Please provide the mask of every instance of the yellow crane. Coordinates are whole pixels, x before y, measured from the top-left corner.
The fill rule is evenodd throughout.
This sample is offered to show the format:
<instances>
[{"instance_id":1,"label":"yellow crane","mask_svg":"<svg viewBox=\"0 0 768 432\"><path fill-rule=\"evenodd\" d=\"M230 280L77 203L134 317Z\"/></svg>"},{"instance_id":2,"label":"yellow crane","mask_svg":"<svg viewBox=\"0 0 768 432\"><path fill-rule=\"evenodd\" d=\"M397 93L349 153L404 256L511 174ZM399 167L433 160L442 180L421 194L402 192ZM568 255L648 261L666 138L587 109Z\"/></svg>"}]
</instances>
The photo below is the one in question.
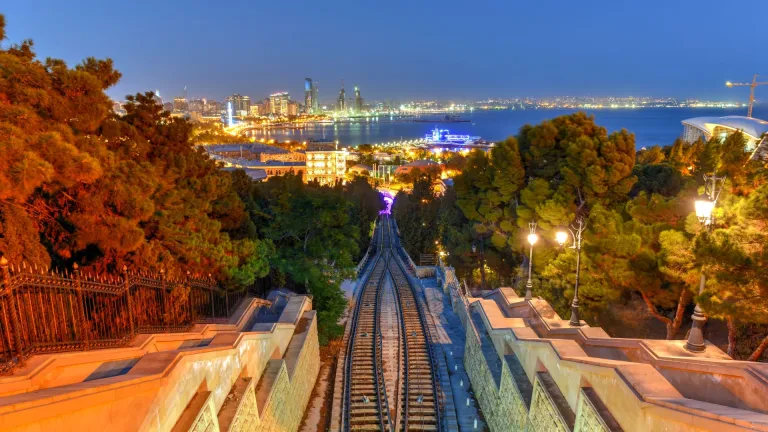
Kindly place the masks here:
<instances>
[{"instance_id":1,"label":"yellow crane","mask_svg":"<svg viewBox=\"0 0 768 432\"><path fill-rule=\"evenodd\" d=\"M726 86L730 88L738 86L750 86L750 95L748 113L747 117L752 118L752 113L754 101L754 96L755 88L760 85L768 85L768 81L760 82L757 81L760 75L755 74L751 83L734 83L730 81L726 81Z\"/></svg>"}]
</instances>

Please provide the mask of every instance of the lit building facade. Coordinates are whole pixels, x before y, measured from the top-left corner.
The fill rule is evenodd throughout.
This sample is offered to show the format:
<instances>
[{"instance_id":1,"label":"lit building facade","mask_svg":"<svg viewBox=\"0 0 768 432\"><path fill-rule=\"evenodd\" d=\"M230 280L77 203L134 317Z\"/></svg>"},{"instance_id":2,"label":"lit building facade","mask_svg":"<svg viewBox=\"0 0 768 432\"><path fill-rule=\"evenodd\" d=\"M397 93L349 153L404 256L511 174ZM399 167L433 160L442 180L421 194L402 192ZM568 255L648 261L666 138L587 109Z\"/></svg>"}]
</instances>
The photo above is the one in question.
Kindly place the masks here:
<instances>
[{"instance_id":1,"label":"lit building facade","mask_svg":"<svg viewBox=\"0 0 768 432\"><path fill-rule=\"evenodd\" d=\"M267 111L265 107L264 103L257 103L250 106L250 115L253 117L259 116L263 116L267 114Z\"/></svg>"},{"instance_id":2,"label":"lit building facade","mask_svg":"<svg viewBox=\"0 0 768 432\"><path fill-rule=\"evenodd\" d=\"M337 102L337 110L342 112L346 110L346 94L343 85L342 85Z\"/></svg>"},{"instance_id":3,"label":"lit building facade","mask_svg":"<svg viewBox=\"0 0 768 432\"><path fill-rule=\"evenodd\" d=\"M205 150L215 159L240 159L244 160L266 162L270 161L289 162L305 162L306 158L305 153L286 150L278 147L257 143L244 143L240 144L216 144L205 146Z\"/></svg>"},{"instance_id":4,"label":"lit building facade","mask_svg":"<svg viewBox=\"0 0 768 432\"><path fill-rule=\"evenodd\" d=\"M176 112L186 112L188 108L188 104L186 98L182 97L176 97L175 99L174 97L173 107L173 111Z\"/></svg>"},{"instance_id":5,"label":"lit building facade","mask_svg":"<svg viewBox=\"0 0 768 432\"><path fill-rule=\"evenodd\" d=\"M249 96L244 96L239 94L235 94L226 99L232 102L232 107L234 115L243 117L248 115L250 112L251 101Z\"/></svg>"},{"instance_id":6,"label":"lit building facade","mask_svg":"<svg viewBox=\"0 0 768 432\"><path fill-rule=\"evenodd\" d=\"M195 113L202 114L204 113L205 99L193 99L188 101L188 108L187 108L190 113Z\"/></svg>"},{"instance_id":7,"label":"lit building facade","mask_svg":"<svg viewBox=\"0 0 768 432\"><path fill-rule=\"evenodd\" d=\"M359 87L356 86L354 90L355 98L355 111L359 113L363 111L363 100L360 92Z\"/></svg>"},{"instance_id":8,"label":"lit building facade","mask_svg":"<svg viewBox=\"0 0 768 432\"><path fill-rule=\"evenodd\" d=\"M297 116L299 113L299 105L297 102L293 101L289 101L287 107L287 115L290 116Z\"/></svg>"},{"instance_id":9,"label":"lit building facade","mask_svg":"<svg viewBox=\"0 0 768 432\"><path fill-rule=\"evenodd\" d=\"M289 108L288 107L290 101L290 97L289 93L285 92L279 92L270 95L269 99L270 101L269 105L271 114L287 116Z\"/></svg>"},{"instance_id":10,"label":"lit building facade","mask_svg":"<svg viewBox=\"0 0 768 432\"><path fill-rule=\"evenodd\" d=\"M699 139L707 141L714 137L723 140L735 132L741 131L746 139L745 151L753 151L768 132L768 121L742 116L725 116L721 117L697 117L681 121L684 127L682 138L688 143L692 143Z\"/></svg>"},{"instance_id":11,"label":"lit building facade","mask_svg":"<svg viewBox=\"0 0 768 432\"><path fill-rule=\"evenodd\" d=\"M309 114L315 114L319 111L318 106L318 91L316 85L311 78L305 78L305 97L304 102L305 112Z\"/></svg>"},{"instance_id":12,"label":"lit building facade","mask_svg":"<svg viewBox=\"0 0 768 432\"><path fill-rule=\"evenodd\" d=\"M343 181L346 173L346 163L348 152L345 150L330 150L326 151L306 151L306 182L311 182L315 181L322 185L333 185L340 181Z\"/></svg>"}]
</instances>

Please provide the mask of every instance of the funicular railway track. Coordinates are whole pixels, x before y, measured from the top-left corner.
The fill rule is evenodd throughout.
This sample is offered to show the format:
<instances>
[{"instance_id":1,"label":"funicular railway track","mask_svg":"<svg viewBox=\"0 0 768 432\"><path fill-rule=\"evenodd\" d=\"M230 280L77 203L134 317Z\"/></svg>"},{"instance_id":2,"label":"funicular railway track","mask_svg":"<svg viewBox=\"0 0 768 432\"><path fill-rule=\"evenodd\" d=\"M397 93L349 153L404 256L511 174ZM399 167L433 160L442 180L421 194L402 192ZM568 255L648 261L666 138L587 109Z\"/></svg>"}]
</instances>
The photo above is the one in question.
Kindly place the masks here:
<instances>
[{"instance_id":1,"label":"funicular railway track","mask_svg":"<svg viewBox=\"0 0 768 432\"><path fill-rule=\"evenodd\" d=\"M420 302L416 298L404 267L396 253L391 224L387 215L382 215L372 246L376 253L364 267L372 267L359 294L352 319L345 366L343 409L343 431L395 431L397 425L401 431L441 431L438 382L429 340L429 336ZM382 294L388 275L392 278L398 311L400 368L398 389L389 389L392 395L397 394L396 409L390 405L385 381L382 353L381 310ZM392 422L397 412L400 416Z\"/></svg>"},{"instance_id":2,"label":"funicular railway track","mask_svg":"<svg viewBox=\"0 0 768 432\"><path fill-rule=\"evenodd\" d=\"M400 422L402 431L440 431L440 407L438 397L437 379L425 318L420 304L415 298L413 289L401 264L398 260L392 258L389 262L389 269L395 285L395 291L401 312L401 333L403 337L403 356L404 370L402 386L402 394Z\"/></svg>"}]
</instances>

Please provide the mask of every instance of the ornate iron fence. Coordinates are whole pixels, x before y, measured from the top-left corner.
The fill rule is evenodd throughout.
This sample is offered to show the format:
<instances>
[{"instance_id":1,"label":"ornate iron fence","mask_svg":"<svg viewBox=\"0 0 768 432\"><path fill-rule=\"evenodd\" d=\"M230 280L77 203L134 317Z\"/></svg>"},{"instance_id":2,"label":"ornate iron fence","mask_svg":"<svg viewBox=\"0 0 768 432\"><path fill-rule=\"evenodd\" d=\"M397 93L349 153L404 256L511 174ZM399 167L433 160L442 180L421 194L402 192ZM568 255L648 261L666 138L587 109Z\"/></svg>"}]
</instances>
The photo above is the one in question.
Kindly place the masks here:
<instances>
[{"instance_id":1,"label":"ornate iron fence","mask_svg":"<svg viewBox=\"0 0 768 432\"><path fill-rule=\"evenodd\" d=\"M219 288L212 278L198 278L190 276L179 278L168 277L162 272L154 275L130 272L124 269L122 277L82 275L76 265L72 273L61 273L44 269L10 266L4 257L0 257L0 372L8 371L23 363L25 359L34 354L109 348L128 345L137 334L187 331L197 322L211 322L229 317L245 296L245 292L230 292Z\"/></svg>"}]
</instances>

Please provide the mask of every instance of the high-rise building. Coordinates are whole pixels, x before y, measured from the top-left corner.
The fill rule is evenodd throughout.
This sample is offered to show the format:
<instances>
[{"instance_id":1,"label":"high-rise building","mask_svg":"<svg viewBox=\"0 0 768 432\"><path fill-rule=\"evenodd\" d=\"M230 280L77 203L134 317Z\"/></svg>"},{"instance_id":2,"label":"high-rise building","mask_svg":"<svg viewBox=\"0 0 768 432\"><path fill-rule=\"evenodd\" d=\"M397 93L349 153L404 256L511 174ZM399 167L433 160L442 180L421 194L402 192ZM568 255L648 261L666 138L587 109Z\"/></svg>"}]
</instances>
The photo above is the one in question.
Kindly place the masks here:
<instances>
[{"instance_id":1,"label":"high-rise building","mask_svg":"<svg viewBox=\"0 0 768 432\"><path fill-rule=\"evenodd\" d=\"M251 101L249 96L244 96L239 94L235 94L227 98L228 103L231 100L232 104L233 115L238 116L248 116L250 109Z\"/></svg>"},{"instance_id":2,"label":"high-rise building","mask_svg":"<svg viewBox=\"0 0 768 432\"><path fill-rule=\"evenodd\" d=\"M204 110L206 99L193 99L188 101L187 111L191 113L204 114Z\"/></svg>"},{"instance_id":3,"label":"high-rise building","mask_svg":"<svg viewBox=\"0 0 768 432\"><path fill-rule=\"evenodd\" d=\"M269 96L262 101L263 106L263 110L260 114L265 116L271 113L272 111Z\"/></svg>"},{"instance_id":4,"label":"high-rise building","mask_svg":"<svg viewBox=\"0 0 768 432\"><path fill-rule=\"evenodd\" d=\"M341 88L337 102L337 107L338 111L342 111L342 112L346 110L346 95L344 87L342 82L342 88Z\"/></svg>"},{"instance_id":5,"label":"high-rise building","mask_svg":"<svg viewBox=\"0 0 768 432\"><path fill-rule=\"evenodd\" d=\"M176 112L186 112L188 109L188 104L186 98L182 97L175 97L173 103L173 111Z\"/></svg>"},{"instance_id":6,"label":"high-rise building","mask_svg":"<svg viewBox=\"0 0 768 432\"><path fill-rule=\"evenodd\" d=\"M270 104L271 114L279 115L288 116L288 106L290 99L289 93L285 92L279 92L270 95Z\"/></svg>"},{"instance_id":7,"label":"high-rise building","mask_svg":"<svg viewBox=\"0 0 768 432\"><path fill-rule=\"evenodd\" d=\"M290 116L297 116L299 112L299 105L297 102L293 101L288 101L287 108L287 115Z\"/></svg>"},{"instance_id":8,"label":"high-rise building","mask_svg":"<svg viewBox=\"0 0 768 432\"><path fill-rule=\"evenodd\" d=\"M250 114L252 117L261 116L265 115L267 113L265 109L265 106L263 102L259 103L258 103L251 105L250 110Z\"/></svg>"},{"instance_id":9,"label":"high-rise building","mask_svg":"<svg viewBox=\"0 0 768 432\"><path fill-rule=\"evenodd\" d=\"M363 100L361 96L359 88L356 85L354 90L355 96L355 111L359 113L362 112L363 108Z\"/></svg>"},{"instance_id":10,"label":"high-rise building","mask_svg":"<svg viewBox=\"0 0 768 432\"><path fill-rule=\"evenodd\" d=\"M313 82L311 78L306 78L305 81L305 112L310 114L314 114L319 111L318 106L318 90L315 83Z\"/></svg>"},{"instance_id":11,"label":"high-rise building","mask_svg":"<svg viewBox=\"0 0 768 432\"><path fill-rule=\"evenodd\" d=\"M222 107L220 103L216 101L203 99L204 104L203 107L203 116L217 116L221 115Z\"/></svg>"}]
</instances>

